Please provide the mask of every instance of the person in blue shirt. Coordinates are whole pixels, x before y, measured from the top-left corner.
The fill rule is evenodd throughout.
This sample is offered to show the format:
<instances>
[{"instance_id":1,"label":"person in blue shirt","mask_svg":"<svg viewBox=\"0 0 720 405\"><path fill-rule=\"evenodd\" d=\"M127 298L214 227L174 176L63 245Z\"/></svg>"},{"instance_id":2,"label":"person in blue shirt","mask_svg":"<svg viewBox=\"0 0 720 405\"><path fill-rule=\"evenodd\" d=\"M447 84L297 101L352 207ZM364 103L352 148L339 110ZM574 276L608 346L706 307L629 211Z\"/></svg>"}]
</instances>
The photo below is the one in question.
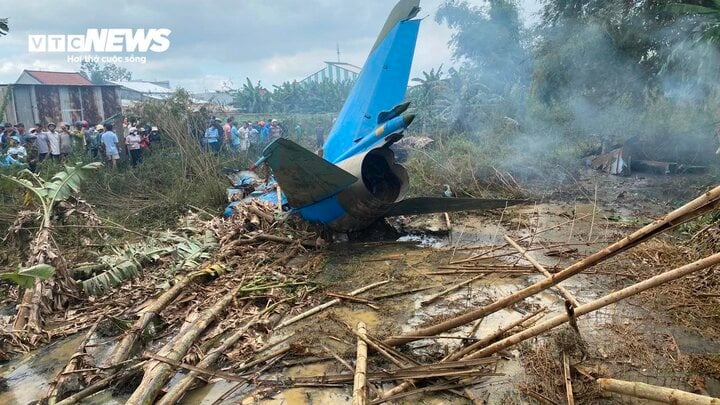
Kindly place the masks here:
<instances>
[{"instance_id":1,"label":"person in blue shirt","mask_svg":"<svg viewBox=\"0 0 720 405\"><path fill-rule=\"evenodd\" d=\"M106 158L109 163L108 167L115 168L117 167L117 162L119 159L119 140L117 136L113 131L113 124L108 123L103 126L105 130L101 136L101 141L105 151Z\"/></svg>"},{"instance_id":2,"label":"person in blue shirt","mask_svg":"<svg viewBox=\"0 0 720 405\"><path fill-rule=\"evenodd\" d=\"M220 136L222 133L222 129L220 126L220 120L216 118L211 126L206 129L204 136L204 142L208 150L211 150L215 153L219 153L220 149Z\"/></svg>"},{"instance_id":3,"label":"person in blue shirt","mask_svg":"<svg viewBox=\"0 0 720 405\"><path fill-rule=\"evenodd\" d=\"M261 140L262 144L264 144L268 143L271 133L272 130L271 123L270 119L268 119L262 129L260 133L261 135Z\"/></svg>"},{"instance_id":4,"label":"person in blue shirt","mask_svg":"<svg viewBox=\"0 0 720 405\"><path fill-rule=\"evenodd\" d=\"M239 131L237 122L233 122L231 128L231 144L233 152L237 152L240 150L241 142L240 132Z\"/></svg>"}]
</instances>

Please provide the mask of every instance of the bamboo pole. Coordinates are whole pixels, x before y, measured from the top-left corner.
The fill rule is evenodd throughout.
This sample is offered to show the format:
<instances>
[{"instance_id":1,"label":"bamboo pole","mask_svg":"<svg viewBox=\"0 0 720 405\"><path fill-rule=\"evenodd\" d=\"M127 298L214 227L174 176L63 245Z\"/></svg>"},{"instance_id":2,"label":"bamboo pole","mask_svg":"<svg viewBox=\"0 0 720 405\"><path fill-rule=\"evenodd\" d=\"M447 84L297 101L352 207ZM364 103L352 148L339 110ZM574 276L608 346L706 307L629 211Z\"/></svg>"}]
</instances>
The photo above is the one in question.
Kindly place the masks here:
<instances>
[{"instance_id":1,"label":"bamboo pole","mask_svg":"<svg viewBox=\"0 0 720 405\"><path fill-rule=\"evenodd\" d=\"M546 278L522 290L518 291L488 305L454 317L432 326L409 332L408 335L425 336L438 334L463 325L488 315L540 292L583 271L584 270L648 240L669 229L673 228L698 216L717 208L717 202L720 197L720 185L683 206L666 215L662 218L642 228L628 236L564 269L550 278ZM408 338L400 338L398 339L388 339L384 343L390 346L395 346L417 340Z\"/></svg>"},{"instance_id":2,"label":"bamboo pole","mask_svg":"<svg viewBox=\"0 0 720 405\"><path fill-rule=\"evenodd\" d=\"M354 380L352 405L365 405L367 402L366 378L367 368L367 344L361 337L365 337L366 333L366 324L360 321L357 326L357 332L359 336L357 343L356 366Z\"/></svg>"},{"instance_id":3,"label":"bamboo pole","mask_svg":"<svg viewBox=\"0 0 720 405\"><path fill-rule=\"evenodd\" d=\"M221 345L209 351L206 355L197 365L198 368L207 368L213 365L218 358L225 352L231 348L244 336L248 329L254 325L261 317L273 310L280 304L287 300L283 300L269 307L255 315L241 326L231 335L224 340ZM182 398L185 393L195 382L199 374L197 371L191 371L177 383L173 385L168 391L157 403L157 405L171 405L176 403Z\"/></svg>"},{"instance_id":4,"label":"bamboo pole","mask_svg":"<svg viewBox=\"0 0 720 405\"><path fill-rule=\"evenodd\" d=\"M563 364L564 379L566 391L567 403L569 405L575 405L574 399L572 383L570 367L569 358L567 354L563 352L562 356Z\"/></svg>"},{"instance_id":5,"label":"bamboo pole","mask_svg":"<svg viewBox=\"0 0 720 405\"><path fill-rule=\"evenodd\" d=\"M102 315L92 326L86 334L76 350L64 368L58 374L54 380L49 385L43 401L50 405L55 405L57 402L57 397L66 379L65 375L72 373L78 372L82 357L87 356L86 347L100 323L105 318Z\"/></svg>"},{"instance_id":6,"label":"bamboo pole","mask_svg":"<svg viewBox=\"0 0 720 405\"><path fill-rule=\"evenodd\" d=\"M86 398L105 389L116 380L139 372L140 368L147 362L143 361L127 368L124 368L119 371L93 383L89 386L65 399L56 403L56 405L71 405L78 404Z\"/></svg>"},{"instance_id":7,"label":"bamboo pole","mask_svg":"<svg viewBox=\"0 0 720 405\"><path fill-rule=\"evenodd\" d=\"M679 390L642 383L605 378L601 378L597 380L598 386L603 390L629 396L671 404L700 405L720 405L720 398L715 398L691 393Z\"/></svg>"},{"instance_id":8,"label":"bamboo pole","mask_svg":"<svg viewBox=\"0 0 720 405\"><path fill-rule=\"evenodd\" d=\"M107 361L107 365L115 367L128 359L135 343L142 332L149 324L154 317L156 316L176 298L180 293L184 289L189 285L197 278L204 275L209 275L210 273L204 270L191 273L177 281L172 287L163 293L150 305L142 310L139 318L125 334L121 340L115 347L112 352Z\"/></svg>"},{"instance_id":9,"label":"bamboo pole","mask_svg":"<svg viewBox=\"0 0 720 405\"><path fill-rule=\"evenodd\" d=\"M606 306L660 285L680 278L692 273L715 265L720 264L720 252L708 257L663 273L605 296L575 309L575 316L581 316L590 313ZM570 316L566 313L557 316L523 331L497 342L463 358L470 359L485 357L543 333L568 321Z\"/></svg>"},{"instance_id":10,"label":"bamboo pole","mask_svg":"<svg viewBox=\"0 0 720 405\"><path fill-rule=\"evenodd\" d=\"M541 308L526 315L519 319L501 327L496 331L472 344L453 353L441 361L438 366L448 365L458 361L464 356L486 346L497 339L501 337L510 330L525 323L540 314L544 313L547 308ZM382 398L390 398L408 389L413 386L414 381L408 380L385 392Z\"/></svg>"},{"instance_id":11,"label":"bamboo pole","mask_svg":"<svg viewBox=\"0 0 720 405\"><path fill-rule=\"evenodd\" d=\"M194 342L201 334L234 299L244 285L239 283L211 307L203 312L185 331L169 341L157 354L175 361L179 361L183 358ZM150 361L146 366L142 381L125 404L134 405L148 405L153 403L171 375L173 368L170 364L157 361Z\"/></svg>"},{"instance_id":12,"label":"bamboo pole","mask_svg":"<svg viewBox=\"0 0 720 405\"><path fill-rule=\"evenodd\" d=\"M502 336L509 331L514 328L521 325L527 321L546 311L546 308L543 307L516 320L508 324L501 327L496 331L472 344L454 353L448 357L447 361L456 361L475 351L485 347Z\"/></svg>"},{"instance_id":13,"label":"bamboo pole","mask_svg":"<svg viewBox=\"0 0 720 405\"><path fill-rule=\"evenodd\" d=\"M540 263L529 254L526 249L521 246L514 240L510 237L506 235L505 240L514 248L529 262L541 273L546 277L552 277L552 274ZM575 298L569 291L559 284L554 287L561 293L561 295L567 300L575 307L581 306Z\"/></svg>"},{"instance_id":14,"label":"bamboo pole","mask_svg":"<svg viewBox=\"0 0 720 405\"><path fill-rule=\"evenodd\" d=\"M290 325L305 318L321 311L331 306L338 304L342 300L336 298L325 303L317 306L306 311L296 316L282 322L275 327L275 330L278 330L282 328ZM346 295L353 296L358 295L369 290L388 283L391 281L389 280L385 280L360 288L349 293Z\"/></svg>"},{"instance_id":15,"label":"bamboo pole","mask_svg":"<svg viewBox=\"0 0 720 405\"><path fill-rule=\"evenodd\" d=\"M310 248L314 248L318 247L316 241L304 240L297 240L279 236L267 234L260 234L256 236L256 239L281 243L292 244L299 242L303 247Z\"/></svg>"},{"instance_id":16,"label":"bamboo pole","mask_svg":"<svg viewBox=\"0 0 720 405\"><path fill-rule=\"evenodd\" d=\"M481 278L486 274L481 274L467 280L451 286L421 302L421 306L426 306L436 301L447 294L456 290L466 285L468 285Z\"/></svg>"}]
</instances>

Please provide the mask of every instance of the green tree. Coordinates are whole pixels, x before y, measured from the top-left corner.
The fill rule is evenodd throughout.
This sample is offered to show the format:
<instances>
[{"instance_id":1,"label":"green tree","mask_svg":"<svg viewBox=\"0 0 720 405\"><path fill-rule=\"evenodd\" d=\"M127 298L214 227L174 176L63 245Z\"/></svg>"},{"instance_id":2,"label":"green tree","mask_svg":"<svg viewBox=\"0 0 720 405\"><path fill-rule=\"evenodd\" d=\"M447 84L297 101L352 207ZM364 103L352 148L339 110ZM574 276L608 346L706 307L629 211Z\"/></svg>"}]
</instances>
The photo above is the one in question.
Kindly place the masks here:
<instances>
[{"instance_id":1,"label":"green tree","mask_svg":"<svg viewBox=\"0 0 720 405\"><path fill-rule=\"evenodd\" d=\"M664 9L673 15L691 17L696 26L693 32L697 39L707 41L720 46L720 0L703 0L699 1L686 1L669 4Z\"/></svg>"},{"instance_id":2,"label":"green tree","mask_svg":"<svg viewBox=\"0 0 720 405\"><path fill-rule=\"evenodd\" d=\"M450 42L455 60L465 62L466 67L475 69L482 83L497 93L508 94L516 83L526 83L529 76L528 53L523 41L524 33L518 13L517 3L513 0L486 0L482 6L472 6L466 1L448 0L438 10L434 19L440 23L444 23L453 30Z\"/></svg>"},{"instance_id":3,"label":"green tree","mask_svg":"<svg viewBox=\"0 0 720 405\"><path fill-rule=\"evenodd\" d=\"M132 73L126 69L111 63L106 64L102 66L99 63L91 61L81 61L80 73L93 82L97 84L103 84L112 81L128 81L132 79Z\"/></svg>"}]
</instances>

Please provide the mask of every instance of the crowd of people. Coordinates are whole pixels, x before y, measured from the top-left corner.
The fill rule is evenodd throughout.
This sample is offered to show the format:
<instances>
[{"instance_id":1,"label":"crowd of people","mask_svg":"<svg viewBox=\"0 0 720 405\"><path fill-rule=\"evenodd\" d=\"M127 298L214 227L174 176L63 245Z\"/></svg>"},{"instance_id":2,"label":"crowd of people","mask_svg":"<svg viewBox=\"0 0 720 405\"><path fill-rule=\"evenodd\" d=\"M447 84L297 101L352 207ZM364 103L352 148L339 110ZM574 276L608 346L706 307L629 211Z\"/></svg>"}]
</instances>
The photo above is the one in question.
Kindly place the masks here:
<instances>
[{"instance_id":1,"label":"crowd of people","mask_svg":"<svg viewBox=\"0 0 720 405\"><path fill-rule=\"evenodd\" d=\"M36 172L39 164L47 160L57 163L65 163L71 154L84 154L90 159L107 161L109 167L116 167L121 154L120 140L111 123L100 124L93 126L84 120L76 122L73 126L67 124L50 122L45 126L37 122L34 127L28 130L22 122L14 125L10 123L4 123L0 137L0 166L11 166L28 167L31 171ZM136 124L131 127L124 128L127 133L124 137L125 151L134 167L142 161L143 150L149 148L151 140L157 137L157 128Z\"/></svg>"},{"instance_id":2,"label":"crowd of people","mask_svg":"<svg viewBox=\"0 0 720 405\"><path fill-rule=\"evenodd\" d=\"M260 120L256 122L239 122L234 119L234 116L226 119L224 126L219 118L213 118L210 124L205 130L200 140L202 146L207 150L217 153L224 147L234 152L248 151L252 147L256 145L265 145L276 139L284 136L288 132L277 119Z\"/></svg>"},{"instance_id":3,"label":"crowd of people","mask_svg":"<svg viewBox=\"0 0 720 405\"><path fill-rule=\"evenodd\" d=\"M110 123L91 125L86 121L78 121L73 125L50 122L46 125L38 123L28 130L23 123L5 123L0 134L0 166L16 166L27 167L34 172L38 170L38 165L47 160L57 163L67 162L71 154L83 154L90 159L106 161L108 167L115 168L122 155L126 155L133 167L142 162L143 156L153 143L159 140L158 128L125 118L119 137ZM213 117L204 132L197 134L201 146L206 150L217 153L224 149L232 153L247 152L264 146L279 138L289 135L288 130L276 119L259 120L255 122L238 122L232 117L226 119L224 125L220 119ZM319 123L315 131L317 147L321 149L323 142L323 131ZM299 122L293 130L296 137L301 138L305 132Z\"/></svg>"}]
</instances>

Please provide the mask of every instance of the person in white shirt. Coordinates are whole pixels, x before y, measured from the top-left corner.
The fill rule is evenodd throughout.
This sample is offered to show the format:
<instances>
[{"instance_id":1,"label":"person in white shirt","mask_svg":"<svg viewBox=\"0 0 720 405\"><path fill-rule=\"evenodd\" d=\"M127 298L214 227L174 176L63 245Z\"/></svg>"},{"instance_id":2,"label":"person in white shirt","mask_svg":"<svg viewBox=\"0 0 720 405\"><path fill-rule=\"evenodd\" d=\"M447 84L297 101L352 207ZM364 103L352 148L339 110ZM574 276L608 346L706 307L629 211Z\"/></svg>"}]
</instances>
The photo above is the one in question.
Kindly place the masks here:
<instances>
[{"instance_id":1,"label":"person in white shirt","mask_svg":"<svg viewBox=\"0 0 720 405\"><path fill-rule=\"evenodd\" d=\"M246 122L239 130L240 140L240 150L245 151L248 149L248 145L249 141L251 127L249 123Z\"/></svg>"},{"instance_id":2,"label":"person in white shirt","mask_svg":"<svg viewBox=\"0 0 720 405\"><path fill-rule=\"evenodd\" d=\"M55 163L59 163L61 159L62 142L61 137L59 133L55 131L57 125L53 122L51 122L47 126L48 130L46 134L48 142L48 147L50 155Z\"/></svg>"},{"instance_id":3,"label":"person in white shirt","mask_svg":"<svg viewBox=\"0 0 720 405\"><path fill-rule=\"evenodd\" d=\"M30 133L35 135L37 137L35 142L38 150L38 162L42 162L48 157L49 153L49 146L47 134L44 130L43 132L41 124L36 124L36 128L31 129Z\"/></svg>"},{"instance_id":4,"label":"person in white shirt","mask_svg":"<svg viewBox=\"0 0 720 405\"><path fill-rule=\"evenodd\" d=\"M131 159L132 166L135 167L142 161L142 152L141 145L142 137L134 126L130 131L129 135L125 138L125 142L127 146Z\"/></svg>"}]
</instances>

